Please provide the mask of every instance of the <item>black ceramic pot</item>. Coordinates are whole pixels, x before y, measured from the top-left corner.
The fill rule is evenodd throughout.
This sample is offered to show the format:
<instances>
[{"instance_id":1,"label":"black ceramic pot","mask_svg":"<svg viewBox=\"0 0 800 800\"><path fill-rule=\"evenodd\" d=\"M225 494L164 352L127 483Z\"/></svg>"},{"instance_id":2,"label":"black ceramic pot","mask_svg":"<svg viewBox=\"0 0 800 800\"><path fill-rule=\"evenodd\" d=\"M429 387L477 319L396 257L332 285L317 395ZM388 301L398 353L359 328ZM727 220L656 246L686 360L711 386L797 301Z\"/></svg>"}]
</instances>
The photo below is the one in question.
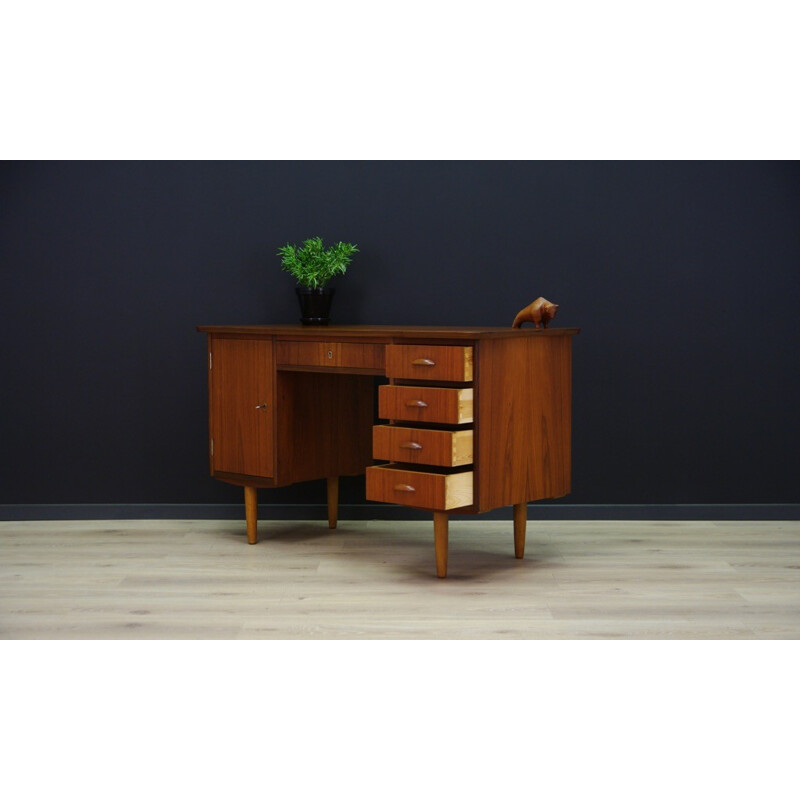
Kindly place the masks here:
<instances>
[{"instance_id":1,"label":"black ceramic pot","mask_svg":"<svg viewBox=\"0 0 800 800\"><path fill-rule=\"evenodd\" d=\"M330 320L330 307L333 295L335 290L322 288L318 289L313 289L297 287L296 291L299 299L302 314L301 321L303 325L328 325Z\"/></svg>"}]
</instances>

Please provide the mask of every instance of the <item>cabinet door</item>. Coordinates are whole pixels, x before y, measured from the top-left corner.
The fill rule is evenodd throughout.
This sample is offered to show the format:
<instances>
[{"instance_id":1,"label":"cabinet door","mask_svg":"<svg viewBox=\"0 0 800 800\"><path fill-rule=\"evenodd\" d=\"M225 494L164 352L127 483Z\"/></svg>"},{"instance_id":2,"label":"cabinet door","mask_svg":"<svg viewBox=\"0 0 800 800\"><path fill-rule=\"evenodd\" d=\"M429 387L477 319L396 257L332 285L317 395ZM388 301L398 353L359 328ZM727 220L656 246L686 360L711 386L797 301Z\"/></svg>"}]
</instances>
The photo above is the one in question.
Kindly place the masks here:
<instances>
[{"instance_id":1,"label":"cabinet door","mask_svg":"<svg viewBox=\"0 0 800 800\"><path fill-rule=\"evenodd\" d=\"M210 403L211 472L224 472L270 478L274 476L274 368L272 339L241 339L212 336L210 340Z\"/></svg>"}]
</instances>

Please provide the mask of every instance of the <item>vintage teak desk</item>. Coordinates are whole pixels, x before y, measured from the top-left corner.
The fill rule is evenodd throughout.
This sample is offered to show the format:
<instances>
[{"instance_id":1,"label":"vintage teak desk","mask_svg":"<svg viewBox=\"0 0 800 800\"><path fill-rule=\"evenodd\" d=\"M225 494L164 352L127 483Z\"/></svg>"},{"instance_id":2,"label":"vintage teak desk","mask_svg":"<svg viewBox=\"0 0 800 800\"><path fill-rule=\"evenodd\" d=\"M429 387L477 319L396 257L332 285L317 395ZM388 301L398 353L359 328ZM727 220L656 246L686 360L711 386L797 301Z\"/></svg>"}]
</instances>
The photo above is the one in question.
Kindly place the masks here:
<instances>
[{"instance_id":1,"label":"vintage teak desk","mask_svg":"<svg viewBox=\"0 0 800 800\"><path fill-rule=\"evenodd\" d=\"M326 478L329 527L337 527L338 476L366 474L366 499L425 509L433 513L436 575L446 577L449 513L475 514L513 505L515 556L524 557L527 502L569 494L571 477L571 339L578 329L354 326L313 327L270 325L264 326L198 326L208 337L210 470L212 477L244 487L248 543L257 542L257 489ZM375 424L375 376L385 376L389 383L377 386L379 424Z\"/></svg>"}]
</instances>

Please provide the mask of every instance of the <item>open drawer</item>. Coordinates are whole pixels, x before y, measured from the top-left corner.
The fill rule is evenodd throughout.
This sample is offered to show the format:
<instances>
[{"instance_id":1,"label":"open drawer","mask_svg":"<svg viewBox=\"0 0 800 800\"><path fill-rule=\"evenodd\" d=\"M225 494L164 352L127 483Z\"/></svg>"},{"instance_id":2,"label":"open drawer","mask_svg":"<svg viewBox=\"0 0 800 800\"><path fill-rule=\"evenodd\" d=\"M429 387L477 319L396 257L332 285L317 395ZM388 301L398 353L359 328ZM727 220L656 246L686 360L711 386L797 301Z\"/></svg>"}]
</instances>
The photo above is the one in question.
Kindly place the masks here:
<instances>
[{"instance_id":1,"label":"open drawer","mask_svg":"<svg viewBox=\"0 0 800 800\"><path fill-rule=\"evenodd\" d=\"M378 460L445 467L456 467L473 463L473 429L465 429L456 431L388 425L379 425L373 427L373 457Z\"/></svg>"},{"instance_id":2,"label":"open drawer","mask_svg":"<svg viewBox=\"0 0 800 800\"><path fill-rule=\"evenodd\" d=\"M473 502L473 471L466 471L454 473L412 470L392 464L368 467L366 471L366 496L368 500L385 502L441 511L470 506Z\"/></svg>"},{"instance_id":3,"label":"open drawer","mask_svg":"<svg viewBox=\"0 0 800 800\"><path fill-rule=\"evenodd\" d=\"M379 389L379 414L380 418L417 422L453 424L455 425L473 422L474 391L472 387L458 388L447 388L426 386L381 385Z\"/></svg>"}]
</instances>

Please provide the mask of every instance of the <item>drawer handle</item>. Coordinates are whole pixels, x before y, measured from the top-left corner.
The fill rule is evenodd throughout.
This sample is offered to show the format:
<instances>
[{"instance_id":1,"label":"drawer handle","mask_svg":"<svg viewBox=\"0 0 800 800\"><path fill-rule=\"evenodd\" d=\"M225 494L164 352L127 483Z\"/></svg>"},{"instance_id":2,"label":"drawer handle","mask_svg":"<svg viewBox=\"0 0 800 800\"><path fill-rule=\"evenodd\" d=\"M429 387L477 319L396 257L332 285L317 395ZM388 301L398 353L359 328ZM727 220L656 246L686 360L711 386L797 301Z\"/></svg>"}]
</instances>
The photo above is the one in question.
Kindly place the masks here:
<instances>
[{"instance_id":1,"label":"drawer handle","mask_svg":"<svg viewBox=\"0 0 800 800\"><path fill-rule=\"evenodd\" d=\"M413 365L424 366L435 366L435 361L425 358L420 358L418 359L414 359L412 362Z\"/></svg>"},{"instance_id":2,"label":"drawer handle","mask_svg":"<svg viewBox=\"0 0 800 800\"><path fill-rule=\"evenodd\" d=\"M427 408L428 404L422 400L417 400L413 401L406 402L406 406L409 407Z\"/></svg>"},{"instance_id":3,"label":"drawer handle","mask_svg":"<svg viewBox=\"0 0 800 800\"><path fill-rule=\"evenodd\" d=\"M423 446L417 442L409 441L410 442L401 443L399 446L402 448L413 450L419 450L423 449Z\"/></svg>"},{"instance_id":4,"label":"drawer handle","mask_svg":"<svg viewBox=\"0 0 800 800\"><path fill-rule=\"evenodd\" d=\"M415 488L413 486L406 484L398 484L394 486L394 490L397 491L411 492L415 492Z\"/></svg>"}]
</instances>

